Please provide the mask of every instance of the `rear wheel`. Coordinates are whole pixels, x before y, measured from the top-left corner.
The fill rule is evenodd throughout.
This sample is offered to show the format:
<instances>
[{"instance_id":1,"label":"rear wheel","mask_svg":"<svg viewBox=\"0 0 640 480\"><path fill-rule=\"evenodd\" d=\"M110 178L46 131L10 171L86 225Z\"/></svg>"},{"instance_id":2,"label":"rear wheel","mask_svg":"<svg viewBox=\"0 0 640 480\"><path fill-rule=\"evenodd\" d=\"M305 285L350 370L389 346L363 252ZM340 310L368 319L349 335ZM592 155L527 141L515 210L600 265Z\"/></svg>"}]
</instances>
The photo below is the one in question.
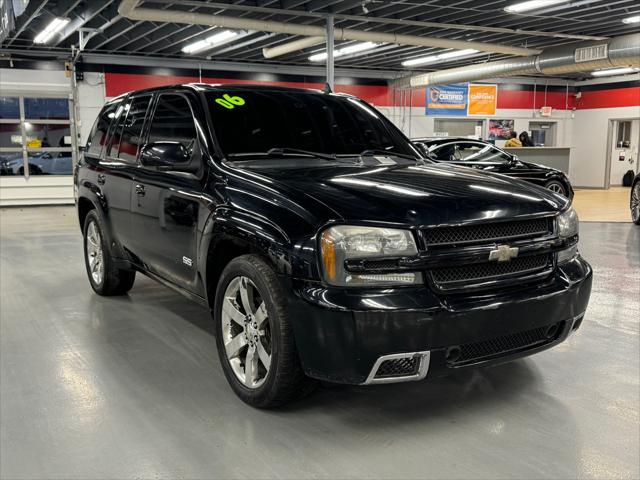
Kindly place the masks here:
<instances>
[{"instance_id":1,"label":"rear wheel","mask_svg":"<svg viewBox=\"0 0 640 480\"><path fill-rule=\"evenodd\" d=\"M262 258L256 255L244 255L231 261L224 270L219 281L215 297L214 317L216 326L216 339L219 357L226 377L234 392L245 402L255 407L268 408L279 406L309 393L317 383L306 377L302 371L286 306L286 298L275 272Z\"/></svg>"},{"instance_id":2,"label":"rear wheel","mask_svg":"<svg viewBox=\"0 0 640 480\"><path fill-rule=\"evenodd\" d=\"M102 296L124 295L131 289L135 280L135 271L123 270L115 267L110 248L104 237L104 227L98 214L93 210L87 214L84 226L84 252L86 269L90 284L94 291Z\"/></svg>"},{"instance_id":3,"label":"rear wheel","mask_svg":"<svg viewBox=\"0 0 640 480\"><path fill-rule=\"evenodd\" d=\"M546 181L545 188L555 193L557 193L566 197L567 195L566 187L559 181L557 180L551 180L547 182Z\"/></svg>"},{"instance_id":4,"label":"rear wheel","mask_svg":"<svg viewBox=\"0 0 640 480\"><path fill-rule=\"evenodd\" d=\"M631 196L630 205L632 221L637 225L640 225L640 181L633 186Z\"/></svg>"}]
</instances>

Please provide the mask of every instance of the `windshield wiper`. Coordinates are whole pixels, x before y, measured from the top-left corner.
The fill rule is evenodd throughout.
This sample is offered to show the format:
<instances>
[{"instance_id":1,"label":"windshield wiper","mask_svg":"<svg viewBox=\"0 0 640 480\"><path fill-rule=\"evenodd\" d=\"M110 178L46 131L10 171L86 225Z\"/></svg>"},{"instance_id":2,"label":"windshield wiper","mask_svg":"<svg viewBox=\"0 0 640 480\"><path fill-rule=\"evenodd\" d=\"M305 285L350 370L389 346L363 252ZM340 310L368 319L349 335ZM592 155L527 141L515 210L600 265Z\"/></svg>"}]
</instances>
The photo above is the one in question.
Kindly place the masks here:
<instances>
[{"instance_id":1,"label":"windshield wiper","mask_svg":"<svg viewBox=\"0 0 640 480\"><path fill-rule=\"evenodd\" d=\"M274 147L265 152L271 156L274 156L290 154L298 154L311 156L316 158L320 158L328 160L335 161L336 159L334 155L294 148L284 147Z\"/></svg>"},{"instance_id":2,"label":"windshield wiper","mask_svg":"<svg viewBox=\"0 0 640 480\"><path fill-rule=\"evenodd\" d=\"M398 153L382 149L367 149L361 152L360 152L359 156L372 156L379 155L392 156L396 156L402 158L413 160L419 160L419 158L408 154Z\"/></svg>"},{"instance_id":3,"label":"windshield wiper","mask_svg":"<svg viewBox=\"0 0 640 480\"><path fill-rule=\"evenodd\" d=\"M276 157L286 155L301 155L333 161L337 160L335 156L327 154L305 150L286 147L274 147L265 152L247 152L229 153L227 156L236 160L242 159L244 157L248 159L252 157Z\"/></svg>"}]
</instances>

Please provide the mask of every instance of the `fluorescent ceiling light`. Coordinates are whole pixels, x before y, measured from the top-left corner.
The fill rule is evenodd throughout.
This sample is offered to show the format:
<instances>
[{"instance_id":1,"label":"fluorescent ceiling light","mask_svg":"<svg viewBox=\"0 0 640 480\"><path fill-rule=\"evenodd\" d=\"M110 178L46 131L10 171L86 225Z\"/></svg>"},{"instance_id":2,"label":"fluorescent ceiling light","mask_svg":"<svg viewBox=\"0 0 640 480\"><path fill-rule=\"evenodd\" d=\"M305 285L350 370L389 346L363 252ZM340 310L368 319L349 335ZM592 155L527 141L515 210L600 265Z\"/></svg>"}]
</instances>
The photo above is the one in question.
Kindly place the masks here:
<instances>
[{"instance_id":1,"label":"fluorescent ceiling light","mask_svg":"<svg viewBox=\"0 0 640 480\"><path fill-rule=\"evenodd\" d=\"M381 45L373 42L361 42L344 47L340 48L334 50L334 58L339 57L345 55L357 53L375 48ZM323 61L327 59L327 51L319 53L310 56L309 60L314 62Z\"/></svg>"},{"instance_id":2,"label":"fluorescent ceiling light","mask_svg":"<svg viewBox=\"0 0 640 480\"><path fill-rule=\"evenodd\" d=\"M70 18L64 18L56 17L48 24L46 28L39 33L34 39L34 43L39 44L46 44L60 31L70 22Z\"/></svg>"},{"instance_id":3,"label":"fluorescent ceiling light","mask_svg":"<svg viewBox=\"0 0 640 480\"><path fill-rule=\"evenodd\" d=\"M224 30L206 38L187 45L181 49L183 53L191 54L215 47L237 36L240 32L229 30Z\"/></svg>"},{"instance_id":4,"label":"fluorescent ceiling light","mask_svg":"<svg viewBox=\"0 0 640 480\"><path fill-rule=\"evenodd\" d=\"M504 8L505 11L509 13L520 13L541 8L563 3L565 3L570 0L531 0L511 5Z\"/></svg>"},{"instance_id":5,"label":"fluorescent ceiling light","mask_svg":"<svg viewBox=\"0 0 640 480\"><path fill-rule=\"evenodd\" d=\"M624 74L634 73L640 71L640 69L636 68L628 67L622 67L620 68L609 69L603 70L597 70L590 73L594 76L610 76Z\"/></svg>"},{"instance_id":6,"label":"fluorescent ceiling light","mask_svg":"<svg viewBox=\"0 0 640 480\"><path fill-rule=\"evenodd\" d=\"M635 15L637 16L633 16L625 18L622 21L623 23L628 24L640 23L640 15Z\"/></svg>"},{"instance_id":7,"label":"fluorescent ceiling light","mask_svg":"<svg viewBox=\"0 0 640 480\"><path fill-rule=\"evenodd\" d=\"M478 50L472 49L466 49L462 50L457 50L449 51L440 54L406 60L401 63L405 67L422 65L426 64L431 63L441 62L445 60L466 56L474 54L478 52Z\"/></svg>"}]
</instances>

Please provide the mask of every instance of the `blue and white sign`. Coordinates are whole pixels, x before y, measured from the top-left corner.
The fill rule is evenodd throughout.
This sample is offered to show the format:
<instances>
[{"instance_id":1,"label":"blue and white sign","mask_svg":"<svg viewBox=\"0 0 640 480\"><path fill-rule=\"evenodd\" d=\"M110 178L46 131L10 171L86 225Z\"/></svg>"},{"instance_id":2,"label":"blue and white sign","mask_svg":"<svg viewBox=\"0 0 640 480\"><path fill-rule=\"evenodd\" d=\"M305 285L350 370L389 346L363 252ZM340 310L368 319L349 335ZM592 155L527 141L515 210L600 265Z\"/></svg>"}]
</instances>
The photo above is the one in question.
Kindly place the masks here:
<instances>
[{"instance_id":1,"label":"blue and white sign","mask_svg":"<svg viewBox=\"0 0 640 480\"><path fill-rule=\"evenodd\" d=\"M427 87L426 92L426 115L453 116L467 116L468 92L468 83L461 83L442 86L435 86Z\"/></svg>"}]
</instances>

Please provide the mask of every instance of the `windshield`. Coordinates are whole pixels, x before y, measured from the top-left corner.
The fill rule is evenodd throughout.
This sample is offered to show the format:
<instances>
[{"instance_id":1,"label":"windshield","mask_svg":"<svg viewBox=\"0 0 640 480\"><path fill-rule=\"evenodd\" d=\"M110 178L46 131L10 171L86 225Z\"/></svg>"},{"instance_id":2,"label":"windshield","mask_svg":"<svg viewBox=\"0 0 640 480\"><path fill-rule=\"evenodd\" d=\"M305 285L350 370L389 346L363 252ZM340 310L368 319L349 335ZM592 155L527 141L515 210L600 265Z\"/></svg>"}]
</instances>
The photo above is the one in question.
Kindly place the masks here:
<instances>
[{"instance_id":1,"label":"windshield","mask_svg":"<svg viewBox=\"0 0 640 480\"><path fill-rule=\"evenodd\" d=\"M418 154L399 131L377 111L364 102L352 98L314 92L274 90L252 90L230 88L205 94L215 133L222 150L228 156L241 156L245 154L267 152L272 149L294 149L327 154L340 154L358 155L366 150L372 150L411 155L417 158Z\"/></svg>"},{"instance_id":2,"label":"windshield","mask_svg":"<svg viewBox=\"0 0 640 480\"><path fill-rule=\"evenodd\" d=\"M452 142L430 147L429 149L431 156L440 161L463 161L474 162L503 163L507 162L511 159L510 155L495 147L489 144L470 142Z\"/></svg>"}]
</instances>

